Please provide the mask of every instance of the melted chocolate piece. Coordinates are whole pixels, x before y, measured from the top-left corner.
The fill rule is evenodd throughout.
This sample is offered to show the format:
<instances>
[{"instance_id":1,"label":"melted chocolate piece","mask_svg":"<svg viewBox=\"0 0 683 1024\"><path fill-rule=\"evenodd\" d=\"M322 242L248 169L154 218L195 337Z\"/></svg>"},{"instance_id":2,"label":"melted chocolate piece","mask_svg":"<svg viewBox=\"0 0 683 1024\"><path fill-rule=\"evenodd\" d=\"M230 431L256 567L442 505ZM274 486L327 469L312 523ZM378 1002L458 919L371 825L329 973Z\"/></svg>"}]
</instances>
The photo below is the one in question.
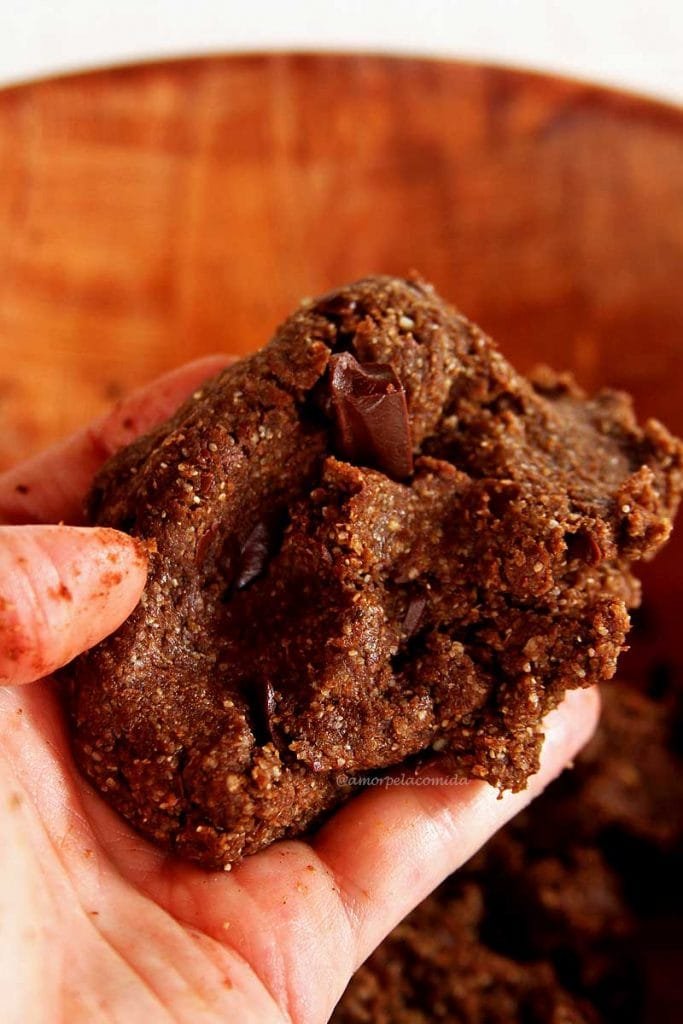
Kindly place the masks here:
<instances>
[{"instance_id":1,"label":"melted chocolate piece","mask_svg":"<svg viewBox=\"0 0 683 1024\"><path fill-rule=\"evenodd\" d=\"M416 631L420 623L426 604L426 599L423 597L413 597L408 606L402 626L403 632L406 639L410 638Z\"/></svg>"},{"instance_id":2,"label":"melted chocolate piece","mask_svg":"<svg viewBox=\"0 0 683 1024\"><path fill-rule=\"evenodd\" d=\"M242 589L262 574L273 551L274 543L274 532L266 522L259 522L252 530L245 542L241 552L239 572L235 581L235 589Z\"/></svg>"},{"instance_id":3,"label":"melted chocolate piece","mask_svg":"<svg viewBox=\"0 0 683 1024\"><path fill-rule=\"evenodd\" d=\"M344 352L331 357L329 383L331 398L331 409L336 421L336 441L340 456L348 461L378 468L394 479L400 480L409 477L413 471L412 440L405 391L393 368L389 364L359 363L351 353Z\"/></svg>"},{"instance_id":4,"label":"melted chocolate piece","mask_svg":"<svg viewBox=\"0 0 683 1024\"><path fill-rule=\"evenodd\" d=\"M351 298L347 295L338 291L333 291L317 299L315 303L315 311L333 320L340 319L353 313L356 309L357 304L355 300Z\"/></svg>"},{"instance_id":5,"label":"melted chocolate piece","mask_svg":"<svg viewBox=\"0 0 683 1024\"><path fill-rule=\"evenodd\" d=\"M269 722L274 717L276 710L275 692L272 684L269 679L265 681L264 705L267 718Z\"/></svg>"},{"instance_id":6,"label":"melted chocolate piece","mask_svg":"<svg viewBox=\"0 0 683 1024\"><path fill-rule=\"evenodd\" d=\"M270 680L264 682L260 680L254 683L255 688L248 699L251 705L252 719L252 727L258 742L262 744L269 743L276 740L276 730L274 726L274 718L276 714L276 704L274 688Z\"/></svg>"}]
</instances>

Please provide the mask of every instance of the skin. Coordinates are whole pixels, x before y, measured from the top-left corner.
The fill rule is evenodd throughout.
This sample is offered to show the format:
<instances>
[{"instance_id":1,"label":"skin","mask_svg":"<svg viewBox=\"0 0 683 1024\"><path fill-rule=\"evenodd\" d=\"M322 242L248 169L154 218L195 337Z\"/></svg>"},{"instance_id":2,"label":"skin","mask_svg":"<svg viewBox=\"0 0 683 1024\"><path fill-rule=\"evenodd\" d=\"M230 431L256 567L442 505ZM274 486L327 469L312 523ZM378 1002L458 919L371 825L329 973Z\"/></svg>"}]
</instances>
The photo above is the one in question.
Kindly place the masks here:
<instances>
[{"instance_id":1,"label":"skin","mask_svg":"<svg viewBox=\"0 0 683 1024\"><path fill-rule=\"evenodd\" d=\"M368 790L345 806L310 840L279 842L227 873L208 873L155 849L114 814L74 769L54 680L48 674L117 628L138 602L147 575L144 551L123 533L81 526L81 499L96 468L117 448L164 418L206 378L226 364L223 356L188 365L125 400L110 415L0 478L0 536L0 974L3 984L3 1021L54 1024L88 1022L239 1022L317 1024L326 1021L354 970L403 916L552 780L588 740L598 719L598 696L593 690L574 691L549 718L541 768L524 793L499 799L486 784L399 786ZM439 782L438 769L424 769L422 776Z\"/></svg>"}]
</instances>

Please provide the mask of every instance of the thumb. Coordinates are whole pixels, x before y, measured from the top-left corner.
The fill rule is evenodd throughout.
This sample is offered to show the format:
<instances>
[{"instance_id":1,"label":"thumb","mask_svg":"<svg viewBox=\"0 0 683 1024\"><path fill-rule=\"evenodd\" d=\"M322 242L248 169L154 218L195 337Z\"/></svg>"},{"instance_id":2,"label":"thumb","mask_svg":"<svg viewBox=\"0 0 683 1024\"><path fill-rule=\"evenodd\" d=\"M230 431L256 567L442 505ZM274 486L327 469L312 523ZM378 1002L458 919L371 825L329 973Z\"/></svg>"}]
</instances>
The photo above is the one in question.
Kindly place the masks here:
<instances>
[{"instance_id":1,"label":"thumb","mask_svg":"<svg viewBox=\"0 0 683 1024\"><path fill-rule=\"evenodd\" d=\"M33 681L57 669L116 629L138 603L146 580L147 556L142 544L113 529L40 525L34 526L0 527L0 684L15 684Z\"/></svg>"}]
</instances>

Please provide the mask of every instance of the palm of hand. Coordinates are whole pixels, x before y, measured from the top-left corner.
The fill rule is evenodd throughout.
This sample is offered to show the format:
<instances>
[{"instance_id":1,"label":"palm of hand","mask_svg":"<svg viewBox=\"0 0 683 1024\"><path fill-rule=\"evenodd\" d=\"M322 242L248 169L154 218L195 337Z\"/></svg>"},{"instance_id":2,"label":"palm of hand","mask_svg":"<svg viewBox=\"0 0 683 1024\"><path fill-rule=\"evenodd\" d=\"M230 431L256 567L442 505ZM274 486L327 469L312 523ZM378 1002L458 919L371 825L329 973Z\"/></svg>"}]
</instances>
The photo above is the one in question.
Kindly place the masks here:
<instances>
[{"instance_id":1,"label":"palm of hand","mask_svg":"<svg viewBox=\"0 0 683 1024\"><path fill-rule=\"evenodd\" d=\"M79 775L72 759L56 681L51 676L24 686L0 686L0 974L12 981L2 991L7 1022L186 1021L294 1022L319 1024L327 1019L354 969L402 917L552 779L590 735L597 717L597 699L591 691L574 691L549 722L542 768L525 793L500 799L484 784L373 789L339 810L311 841L283 841L241 863L231 874L205 872L151 846L113 813ZM0 479L0 522L76 520L80 496L100 460L121 441L121 423L134 423L138 432L169 413L181 396L218 367L215 360L188 367L131 399L106 420L19 470L21 480L33 479L38 497L18 501L17 470ZM65 637L44 636L43 606L29 586L36 644L32 660L53 668L113 629L135 604L144 578L125 610L92 608L86 595L61 624ZM0 638L0 680L10 657L2 614L26 589L11 590L19 577L32 575L13 564L13 551L26 549L27 527L0 527ZM46 542L90 558L93 547L84 533L65 527L31 536L38 551ZM56 548L46 552L51 576L60 571ZM34 677L37 671L11 674L7 678L18 683ZM87 617L97 620L93 628L83 628Z\"/></svg>"},{"instance_id":2,"label":"palm of hand","mask_svg":"<svg viewBox=\"0 0 683 1024\"><path fill-rule=\"evenodd\" d=\"M267 870L242 872L240 879L205 872L154 849L109 810L78 776L70 754L54 679L47 679L29 686L0 690L0 828L4 838L0 852L0 887L5 921L12 930L2 938L10 951L11 998L16 1001L16 1019L85 1021L106 1020L227 1020L239 1009L239 1020L265 1022L291 1019L325 1019L338 995L332 979L317 978L322 993L317 1008L303 1006L295 982L302 968L289 958L305 935L311 910L339 913L341 897L329 871L314 850L303 843L288 843L263 855ZM335 974L345 960L346 974L353 968L351 943L334 946ZM326 944L325 932L318 933L317 945Z\"/></svg>"}]
</instances>

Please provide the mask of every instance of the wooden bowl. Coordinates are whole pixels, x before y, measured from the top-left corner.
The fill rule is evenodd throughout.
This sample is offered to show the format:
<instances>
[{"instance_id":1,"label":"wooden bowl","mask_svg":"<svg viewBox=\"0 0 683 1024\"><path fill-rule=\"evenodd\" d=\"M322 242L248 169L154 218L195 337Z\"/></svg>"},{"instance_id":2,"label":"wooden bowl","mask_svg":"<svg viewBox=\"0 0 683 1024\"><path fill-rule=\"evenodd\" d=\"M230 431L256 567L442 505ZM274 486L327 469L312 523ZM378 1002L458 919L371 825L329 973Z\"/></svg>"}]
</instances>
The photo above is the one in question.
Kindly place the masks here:
<instances>
[{"instance_id":1,"label":"wooden bowl","mask_svg":"<svg viewBox=\"0 0 683 1024\"><path fill-rule=\"evenodd\" d=\"M683 113L673 108L584 84L498 68L438 61L352 56L270 55L189 60L131 67L29 84L0 94L0 467L26 455L103 410L116 396L183 360L217 350L247 351L261 345L299 299L367 273L418 270L495 337L520 369L538 360L573 370L588 389L607 383L632 391L641 415L656 415L683 433L683 230L682 173ZM683 590L683 530L647 574L650 587L639 650L670 670L679 667L678 616Z\"/></svg>"}]
</instances>

